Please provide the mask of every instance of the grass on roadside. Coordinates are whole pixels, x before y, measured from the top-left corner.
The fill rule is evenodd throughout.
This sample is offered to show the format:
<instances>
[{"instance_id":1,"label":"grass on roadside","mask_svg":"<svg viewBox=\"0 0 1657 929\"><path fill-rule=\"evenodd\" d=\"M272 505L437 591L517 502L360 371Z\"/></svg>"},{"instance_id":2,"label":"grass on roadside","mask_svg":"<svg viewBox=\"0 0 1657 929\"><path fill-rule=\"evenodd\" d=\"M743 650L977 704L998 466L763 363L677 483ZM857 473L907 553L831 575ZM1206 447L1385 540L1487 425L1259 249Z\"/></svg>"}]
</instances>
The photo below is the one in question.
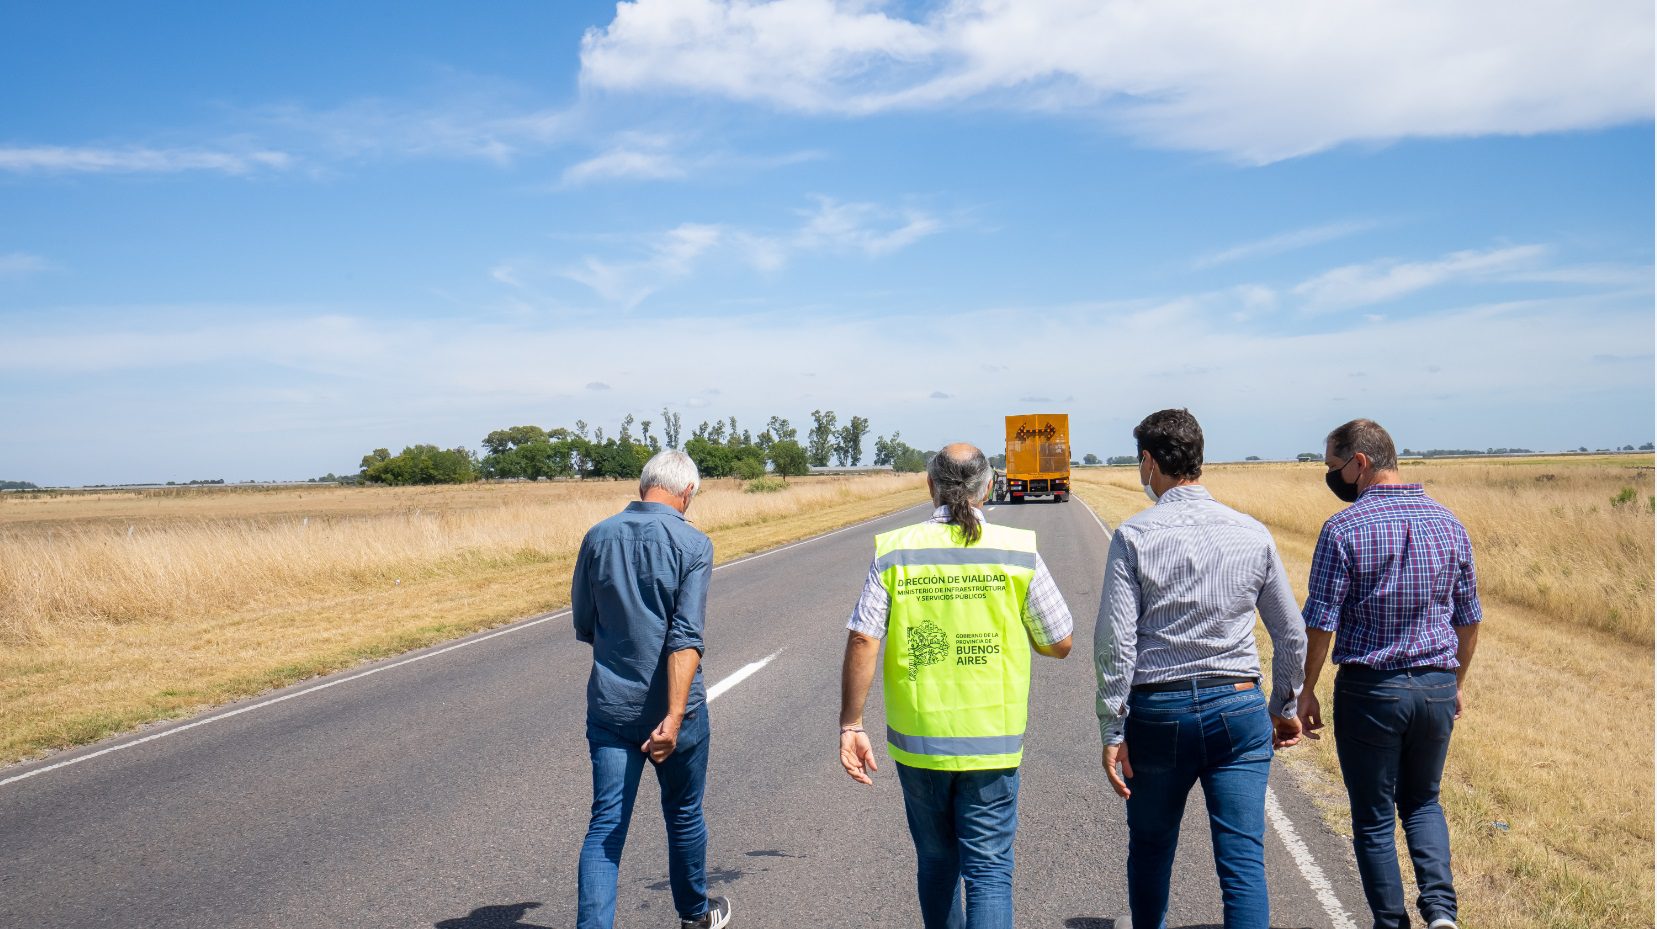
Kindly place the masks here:
<instances>
[{"instance_id":1,"label":"grass on roadside","mask_svg":"<svg viewBox=\"0 0 1657 929\"><path fill-rule=\"evenodd\" d=\"M1468 686L1468 713L1457 725L1443 786L1465 928L1571 929L1650 926L1653 909L1653 523L1651 458L1618 458L1405 463L1404 474L1458 514L1472 537L1486 619ZM1301 600L1321 522L1341 506L1323 486L1321 462L1307 465L1258 464L1208 467L1202 481L1217 499L1258 518L1271 529ZM1078 494L1113 526L1146 506L1133 468L1076 471ZM1340 779L1331 737L1295 748L1279 757L1329 782ZM1345 828L1344 794L1336 786L1330 820ZM1325 707L1331 706L1333 674L1326 672L1319 689ZM1269 640L1259 631L1263 657L1269 658Z\"/></svg>"},{"instance_id":2,"label":"grass on roadside","mask_svg":"<svg viewBox=\"0 0 1657 929\"><path fill-rule=\"evenodd\" d=\"M394 655L566 605L575 552L586 529L636 496L631 484L591 483L485 485L438 488L336 488L267 493L197 492L0 500L0 707L0 764L93 740L151 721L175 717L373 659ZM721 562L925 501L920 477L889 475L796 479L777 492L749 495L740 482L708 481L688 515L713 538Z\"/></svg>"}]
</instances>

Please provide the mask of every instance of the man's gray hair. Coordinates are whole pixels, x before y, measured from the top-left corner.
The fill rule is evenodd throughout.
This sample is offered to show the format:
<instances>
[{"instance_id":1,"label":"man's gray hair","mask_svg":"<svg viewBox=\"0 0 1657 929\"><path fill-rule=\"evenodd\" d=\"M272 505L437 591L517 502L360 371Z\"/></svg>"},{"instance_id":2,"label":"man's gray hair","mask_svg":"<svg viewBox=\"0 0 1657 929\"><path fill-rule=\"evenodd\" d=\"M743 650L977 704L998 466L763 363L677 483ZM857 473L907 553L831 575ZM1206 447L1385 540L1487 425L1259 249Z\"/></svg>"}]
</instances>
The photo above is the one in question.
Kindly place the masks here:
<instances>
[{"instance_id":1,"label":"man's gray hair","mask_svg":"<svg viewBox=\"0 0 1657 929\"><path fill-rule=\"evenodd\" d=\"M682 495L688 487L693 494L699 490L700 478L695 462L685 452L675 449L664 449L650 458L643 467L640 479L639 490L641 497L652 488L660 488L675 496Z\"/></svg>"},{"instance_id":2,"label":"man's gray hair","mask_svg":"<svg viewBox=\"0 0 1657 929\"><path fill-rule=\"evenodd\" d=\"M968 545L977 542L983 532L975 508L984 500L993 479L993 471L982 451L965 443L946 447L928 462L928 474L932 481L937 505L948 507L950 512L949 522L960 528Z\"/></svg>"}]
</instances>

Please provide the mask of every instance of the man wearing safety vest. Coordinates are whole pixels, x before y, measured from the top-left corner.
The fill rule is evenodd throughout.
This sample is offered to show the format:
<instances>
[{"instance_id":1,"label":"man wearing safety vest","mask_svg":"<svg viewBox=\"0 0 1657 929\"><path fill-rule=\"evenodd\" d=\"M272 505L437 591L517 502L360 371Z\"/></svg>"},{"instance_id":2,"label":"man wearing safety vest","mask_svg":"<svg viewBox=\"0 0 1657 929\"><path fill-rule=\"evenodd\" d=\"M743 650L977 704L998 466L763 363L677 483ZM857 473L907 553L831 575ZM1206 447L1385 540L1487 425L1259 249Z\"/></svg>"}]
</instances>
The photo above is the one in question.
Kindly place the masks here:
<instances>
[{"instance_id":1,"label":"man wearing safety vest","mask_svg":"<svg viewBox=\"0 0 1657 929\"><path fill-rule=\"evenodd\" d=\"M850 777L866 785L878 766L861 718L884 638L888 641L883 666L888 752L897 763L910 832L916 848L919 906L926 929L1011 929L1013 850L1021 758L1031 678L1031 651L1062 660L1070 651L1073 624L1070 612L1038 553L1034 532L986 524L980 505L989 497L993 472L981 450L964 443L948 446L928 464L928 484L936 511L929 521L877 535L874 561L851 621L843 669L839 759Z\"/></svg>"}]
</instances>

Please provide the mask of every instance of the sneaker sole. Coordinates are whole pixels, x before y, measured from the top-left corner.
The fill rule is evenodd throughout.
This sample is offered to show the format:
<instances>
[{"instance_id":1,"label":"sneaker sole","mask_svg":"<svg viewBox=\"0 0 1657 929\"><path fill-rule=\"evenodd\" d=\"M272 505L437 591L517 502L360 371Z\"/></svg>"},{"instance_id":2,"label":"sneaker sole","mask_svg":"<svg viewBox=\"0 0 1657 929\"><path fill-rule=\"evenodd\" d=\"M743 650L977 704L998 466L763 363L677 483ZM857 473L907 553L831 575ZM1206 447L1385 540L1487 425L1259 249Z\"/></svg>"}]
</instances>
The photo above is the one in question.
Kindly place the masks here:
<instances>
[{"instance_id":1,"label":"sneaker sole","mask_svg":"<svg viewBox=\"0 0 1657 929\"><path fill-rule=\"evenodd\" d=\"M716 920L710 921L709 929L722 929L730 923L732 913L734 909L727 898L725 911L722 918L716 918Z\"/></svg>"}]
</instances>

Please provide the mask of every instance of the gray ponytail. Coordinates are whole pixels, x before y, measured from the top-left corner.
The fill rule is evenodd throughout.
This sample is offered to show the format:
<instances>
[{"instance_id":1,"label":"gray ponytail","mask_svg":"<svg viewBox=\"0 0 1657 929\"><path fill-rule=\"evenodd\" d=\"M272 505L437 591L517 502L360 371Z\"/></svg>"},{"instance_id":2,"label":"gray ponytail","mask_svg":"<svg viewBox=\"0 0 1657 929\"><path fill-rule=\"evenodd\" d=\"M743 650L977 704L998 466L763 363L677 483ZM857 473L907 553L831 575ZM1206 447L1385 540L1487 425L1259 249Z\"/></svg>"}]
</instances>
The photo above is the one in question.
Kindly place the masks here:
<instances>
[{"instance_id":1,"label":"gray ponytail","mask_svg":"<svg viewBox=\"0 0 1657 929\"><path fill-rule=\"evenodd\" d=\"M947 449L934 456L928 464L928 473L932 480L937 504L949 508L949 523L959 528L967 545L975 544L982 537L982 525L974 508L983 500L993 475L989 463L981 450L967 446L971 451L970 455L958 457Z\"/></svg>"}]
</instances>

